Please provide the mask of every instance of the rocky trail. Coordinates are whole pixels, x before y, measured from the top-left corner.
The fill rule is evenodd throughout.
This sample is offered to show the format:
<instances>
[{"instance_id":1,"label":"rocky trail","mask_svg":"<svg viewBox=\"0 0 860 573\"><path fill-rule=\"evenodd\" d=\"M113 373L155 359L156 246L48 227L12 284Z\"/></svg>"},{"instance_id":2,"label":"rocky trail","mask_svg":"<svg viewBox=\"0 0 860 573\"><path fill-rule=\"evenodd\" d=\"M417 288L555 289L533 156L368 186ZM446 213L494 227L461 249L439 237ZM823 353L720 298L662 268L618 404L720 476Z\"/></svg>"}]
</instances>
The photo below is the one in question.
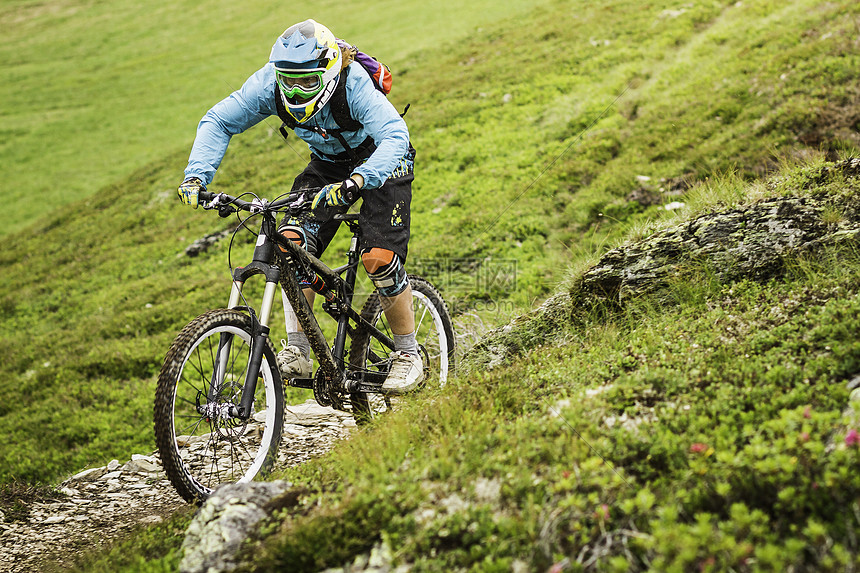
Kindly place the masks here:
<instances>
[{"instance_id":1,"label":"rocky trail","mask_svg":"<svg viewBox=\"0 0 860 573\"><path fill-rule=\"evenodd\" d=\"M174 490L161 466L158 453L146 455L136 454L126 461L113 460L105 466L87 469L69 478L59 485L57 499L30 503L27 514L11 520L0 514L0 571L19 573L43 570L49 564L70 565L78 554L109 543L142 525L158 523L186 504ZM351 415L321 406L312 400L301 404L287 407L284 431L277 468L294 466L327 452L337 440L347 437L355 422Z\"/></svg>"}]
</instances>

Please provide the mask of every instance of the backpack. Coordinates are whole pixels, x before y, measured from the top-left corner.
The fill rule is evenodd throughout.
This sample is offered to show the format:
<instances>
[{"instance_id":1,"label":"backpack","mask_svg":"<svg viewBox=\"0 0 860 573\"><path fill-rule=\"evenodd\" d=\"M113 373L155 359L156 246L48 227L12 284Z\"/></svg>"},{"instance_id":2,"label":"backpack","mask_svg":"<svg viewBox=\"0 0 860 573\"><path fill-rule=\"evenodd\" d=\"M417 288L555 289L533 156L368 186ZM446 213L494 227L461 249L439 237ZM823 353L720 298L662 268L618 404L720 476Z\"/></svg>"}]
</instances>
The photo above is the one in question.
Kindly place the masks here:
<instances>
[{"instance_id":1,"label":"backpack","mask_svg":"<svg viewBox=\"0 0 860 573\"><path fill-rule=\"evenodd\" d=\"M355 132L362 128L362 124L353 118L350 112L346 94L346 79L349 71L347 65L353 61L357 61L370 77L375 88L387 96L391 90L393 78L388 67L371 56L360 51L354 46L348 44L342 40L337 40L347 64L342 70L337 86L328 103L333 118L340 128L328 131L318 127L302 127L316 132L326 138L330 134L334 136L344 148L349 159L356 161L372 152L375 147L373 140L370 136L355 149L350 147L343 136L342 132ZM294 130L298 125L294 118L288 113L282 101L280 88L276 81L275 87L276 93L275 102L278 115L284 124L278 129L285 140L288 136L287 128ZM339 160L348 159L344 157L333 157L332 159ZM405 114L409 106L407 105L401 117Z\"/></svg>"},{"instance_id":2,"label":"backpack","mask_svg":"<svg viewBox=\"0 0 860 573\"><path fill-rule=\"evenodd\" d=\"M373 57L360 51L355 46L347 44L344 40L338 40L338 44L347 59L357 61L365 70L371 78L375 87L385 95L387 96L391 91L393 79L389 67L380 62Z\"/></svg>"}]
</instances>

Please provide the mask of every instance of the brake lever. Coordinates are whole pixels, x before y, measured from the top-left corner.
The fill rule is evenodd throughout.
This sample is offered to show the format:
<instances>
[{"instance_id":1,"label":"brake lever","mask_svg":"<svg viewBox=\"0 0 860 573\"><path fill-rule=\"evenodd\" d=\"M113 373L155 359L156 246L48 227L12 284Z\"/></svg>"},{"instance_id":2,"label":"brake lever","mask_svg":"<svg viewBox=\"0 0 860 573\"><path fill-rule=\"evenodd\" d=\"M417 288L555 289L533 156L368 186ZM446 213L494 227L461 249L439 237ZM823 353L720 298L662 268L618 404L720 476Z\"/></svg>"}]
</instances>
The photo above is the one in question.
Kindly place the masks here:
<instances>
[{"instance_id":1,"label":"brake lever","mask_svg":"<svg viewBox=\"0 0 860 573\"><path fill-rule=\"evenodd\" d=\"M225 194L219 192L211 201L204 205L204 209L210 210L211 209L217 209L218 213L221 218L227 218L238 210L225 200Z\"/></svg>"},{"instance_id":2,"label":"brake lever","mask_svg":"<svg viewBox=\"0 0 860 573\"><path fill-rule=\"evenodd\" d=\"M302 192L295 197L297 198L288 205L290 215L295 216L312 211L311 210L312 196L308 194L308 190L302 190Z\"/></svg>"},{"instance_id":3,"label":"brake lever","mask_svg":"<svg viewBox=\"0 0 860 573\"><path fill-rule=\"evenodd\" d=\"M214 194L210 200L200 203L204 210L210 210L218 208L223 195L223 193L217 193L219 194Z\"/></svg>"},{"instance_id":4,"label":"brake lever","mask_svg":"<svg viewBox=\"0 0 860 573\"><path fill-rule=\"evenodd\" d=\"M297 196L296 200L289 204L290 210L297 209L303 205L306 201L306 193L307 192L303 191Z\"/></svg>"}]
</instances>

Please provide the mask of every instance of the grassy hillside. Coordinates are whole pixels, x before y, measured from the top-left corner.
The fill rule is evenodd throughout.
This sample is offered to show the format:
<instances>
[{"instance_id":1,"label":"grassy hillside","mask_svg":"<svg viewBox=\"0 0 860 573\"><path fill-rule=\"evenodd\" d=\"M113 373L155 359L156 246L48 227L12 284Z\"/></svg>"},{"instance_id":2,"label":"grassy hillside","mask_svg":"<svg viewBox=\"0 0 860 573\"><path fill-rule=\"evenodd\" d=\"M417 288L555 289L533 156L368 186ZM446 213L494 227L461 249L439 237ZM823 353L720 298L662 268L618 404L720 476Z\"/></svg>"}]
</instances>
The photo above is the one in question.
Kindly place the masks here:
<instances>
[{"instance_id":1,"label":"grassy hillside","mask_svg":"<svg viewBox=\"0 0 860 573\"><path fill-rule=\"evenodd\" d=\"M308 482L323 510L286 518L260 546L271 569L289 559L313 569L342 562L383 538L415 567L510 568L515 557L536 568L581 555L604 568L653 565L659 569L762 563L840 564L857 551L846 509L857 496L856 450L841 447L824 456L829 440L845 440L837 422L848 391L839 382L857 370L857 259L849 251L836 263L802 264L781 283L726 285L694 280L674 307L642 304L564 332L570 343L537 349L508 369L459 377L445 394L418 397L405 411L291 478ZM460 19L423 6L398 6L412 23L392 34L392 46L367 32L371 11L344 25L353 40L392 64L398 79L392 99L399 108L410 101L409 126L418 154L411 263L441 283L461 323L479 316L490 325L529 308L606 249L668 213L660 205L684 198L697 183L733 171L739 191L782 161L857 152L860 9L852 2L708 2L689 4L559 1L477 6ZM227 300L226 241L194 260L181 255L191 241L230 224L210 214L180 208L174 195L198 116L230 90L204 83L174 91L176 76L210 75L223 64L237 84L266 57L273 32L263 5L232 19L223 15L231 8L215 4L140 13L124 22L164 49L164 59L135 65L135 94L159 90L171 97L134 114L108 114L118 122L135 118L165 139L135 140L126 123L107 122L96 131L62 114L31 115L25 104L43 97L36 58L17 68L19 90L5 114L20 123L13 145L4 144L2 164L28 167L4 178L36 198L61 179L78 199L56 212L41 201L12 201L40 219L33 226L6 236L0 249L0 390L8 399L0 407L0 480L53 481L84 466L153 448L150 415L156 373L171 337L192 317ZM214 185L227 192L284 190L304 161L300 142L280 143L269 122L235 139ZM58 5L31 17L57 18L61 40L105 28L104 42L119 41L117 13L100 5ZM44 142L21 124L56 133L68 127L50 175L38 166ZM516 264L516 285L478 279L506 261ZM418 518L423 510L457 494L465 511ZM625 434L624 424L607 425L606 418L623 416L653 424L649 432ZM83 97L79 118L99 118L107 107ZM818 483L810 499L791 505L798 486ZM216 44L220 56L201 64L197 46ZM4 6L4 23L36 5ZM803 309L773 322L762 309ZM724 326L746 325L724 350ZM247 258L250 246L240 240L233 261ZM101 72L93 72L94 90L107 92ZM778 500L759 496L794 486ZM340 543L321 548L320 531ZM219 25L197 28L187 15ZM363 534L350 530L345 515L355 519ZM30 33L17 42L47 42ZM91 132L111 143L88 142ZM828 549L812 556L813 541ZM91 70L111 69L95 59Z\"/></svg>"},{"instance_id":2,"label":"grassy hillside","mask_svg":"<svg viewBox=\"0 0 860 573\"><path fill-rule=\"evenodd\" d=\"M776 157L804 156L810 148L803 143L815 133L825 150L848 146L856 139L857 34L855 5L811 2L775 3L761 1L740 5L711 2L673 11L670 6L617 2L590 8L575 2L555 2L481 28L398 57L395 105L411 102L410 128L419 156L412 263L443 284L456 313L481 313L488 322L509 318L495 306L501 298L524 310L548 294L565 275L565 267L600 252L632 223L659 216L661 206L634 200L643 194L659 204L695 181L733 169L746 179L765 171ZM176 149L79 202L49 214L33 229L8 236L0 249L2 292L0 335L0 390L19 401L6 403L0 412L0 428L10 439L0 451L0 479L51 480L89 464L152 446L149 402L162 355L178 327L208 307L224 304L227 278L226 241L196 260L179 256L193 240L228 225L211 214L182 209L172 195L188 151L175 140ZM236 138L214 184L227 192L284 190L304 161L305 152L295 138L284 148L267 122ZM209 40L238 36L235 52L252 53L237 77L254 69L271 39L246 47L247 36L217 32ZM475 279L501 259L516 263L516 287ZM195 93L191 99L200 114L216 95ZM85 156L92 148L79 138L76 147Z\"/></svg>"},{"instance_id":3,"label":"grassy hillside","mask_svg":"<svg viewBox=\"0 0 860 573\"><path fill-rule=\"evenodd\" d=\"M339 448L334 455L286 476L311 490L294 510L286 510L246 549L247 571L313 570L343 565L380 542L388 546L396 564L410 564L413 571L472 570L675 571L848 571L860 566L860 547L857 542L860 449L856 437L860 406L855 397L853 415L842 414L849 394L845 384L860 372L860 258L856 241L847 251L835 249L815 260L789 260L789 273L778 281L721 284L694 264L672 287L671 301L645 296L615 313L598 306L508 367L461 376L450 390L427 397ZM856 177L849 184L856 198L860 185Z\"/></svg>"},{"instance_id":4,"label":"grassy hillside","mask_svg":"<svg viewBox=\"0 0 860 573\"><path fill-rule=\"evenodd\" d=\"M849 395L848 380L860 381L860 246L857 241L860 212L860 172L843 173L817 161L808 168L786 170L773 186L724 180L710 203L715 210L729 197L732 209L781 194L842 205L841 214L824 212L822 223L835 227L851 219L855 238L818 249L814 257L785 256L777 279L720 281L717 270L697 260L677 260L679 274L660 293L629 300L621 307L610 304L580 305L565 323L507 367L464 371L443 391L424 392L374 426L358 432L327 456L278 476L292 481L299 491L245 547L243 571L314 571L343 566L371 551L413 571L853 571L860 563L856 532L860 511L860 436L860 389ZM184 514L108 550L79 560L80 571L175 571L183 532L190 517ZM686 227L683 217L666 217L665 228ZM643 239L635 229L627 244Z\"/></svg>"},{"instance_id":5,"label":"grassy hillside","mask_svg":"<svg viewBox=\"0 0 860 573\"><path fill-rule=\"evenodd\" d=\"M129 3L52 4L21 2L0 7L0 20L11 25L1 47L11 66L3 68L4 126L16 127L2 143L3 197L8 199L6 233L37 221L31 230L4 237L0 258L7 266L0 280L4 288L0 348L5 390L22 398L24 406L9 404L0 410L1 426L17 439L3 448L0 457L7 462L0 479L50 480L108 456L151 447L150 406L154 378L165 349L179 327L207 307L226 304L226 249L217 250L203 261L176 258L192 241L227 224L216 217L180 209L172 190L180 180L196 125L205 111L265 62L273 39L291 22L272 24L271 4L243 3L241 11L230 3L173 3L159 7ZM516 16L534 3L514 1L475 3L457 13L428 6L386 5L346 15L335 3L324 4L313 15L397 70L432 46L439 50L472 33L476 25ZM273 187L282 190L303 165L306 150L294 139L287 148L273 133L278 124L271 119L235 143L218 179L227 190L238 184L263 194ZM56 55L53 44L71 45L48 90L41 78ZM380 10L403 22L380 38L371 24ZM45 112L73 106L76 114ZM129 95L144 97L129 106ZM35 33L50 28L52 35Z\"/></svg>"},{"instance_id":6,"label":"grassy hillside","mask_svg":"<svg viewBox=\"0 0 860 573\"><path fill-rule=\"evenodd\" d=\"M237 3L224 0L159 2L68 0L10 0L0 5L0 25L5 30L0 42L0 88L2 196L6 199L8 216L0 235L24 228L51 209L74 202L185 145L190 148L197 122L211 104L238 88L248 75L265 63L275 37L295 21L313 17L397 69L427 49L449 45L500 19L513 17L543 3L523 0L477 1L464 5L445 0L435 3L396 3L373 1L363 3L360 10L344 10L342 4L329 0L285 11L281 5L258 0ZM380 14L388 23L379 34Z\"/></svg>"}]
</instances>

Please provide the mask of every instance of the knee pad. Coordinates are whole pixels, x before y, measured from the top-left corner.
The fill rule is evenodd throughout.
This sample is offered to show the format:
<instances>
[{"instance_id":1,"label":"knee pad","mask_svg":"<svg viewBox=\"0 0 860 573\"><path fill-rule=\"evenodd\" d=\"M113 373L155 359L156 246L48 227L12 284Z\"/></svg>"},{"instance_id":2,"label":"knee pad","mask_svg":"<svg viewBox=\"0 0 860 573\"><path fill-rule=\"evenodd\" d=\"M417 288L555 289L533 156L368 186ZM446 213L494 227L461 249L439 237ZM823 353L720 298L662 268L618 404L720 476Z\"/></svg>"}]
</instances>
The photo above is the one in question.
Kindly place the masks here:
<instances>
[{"instance_id":1,"label":"knee pad","mask_svg":"<svg viewBox=\"0 0 860 573\"><path fill-rule=\"evenodd\" d=\"M306 235L304 229L300 226L291 222L284 222L278 230L281 235L301 247L306 248L307 244ZM296 276L301 287L304 288L311 286L311 278L304 273L297 271ZM286 252L283 246L277 245L282 252Z\"/></svg>"},{"instance_id":2,"label":"knee pad","mask_svg":"<svg viewBox=\"0 0 860 573\"><path fill-rule=\"evenodd\" d=\"M286 222L277 230L280 234L289 240L304 248L306 248L307 243L306 236L304 229L297 224L293 224ZM282 252L286 252L283 247L279 246Z\"/></svg>"},{"instance_id":3,"label":"knee pad","mask_svg":"<svg viewBox=\"0 0 860 573\"><path fill-rule=\"evenodd\" d=\"M408 284L408 280L405 269L401 260L394 252L387 249L377 248L372 248L361 253L362 260L369 277L381 295L385 297L392 297L404 291Z\"/></svg>"}]
</instances>

